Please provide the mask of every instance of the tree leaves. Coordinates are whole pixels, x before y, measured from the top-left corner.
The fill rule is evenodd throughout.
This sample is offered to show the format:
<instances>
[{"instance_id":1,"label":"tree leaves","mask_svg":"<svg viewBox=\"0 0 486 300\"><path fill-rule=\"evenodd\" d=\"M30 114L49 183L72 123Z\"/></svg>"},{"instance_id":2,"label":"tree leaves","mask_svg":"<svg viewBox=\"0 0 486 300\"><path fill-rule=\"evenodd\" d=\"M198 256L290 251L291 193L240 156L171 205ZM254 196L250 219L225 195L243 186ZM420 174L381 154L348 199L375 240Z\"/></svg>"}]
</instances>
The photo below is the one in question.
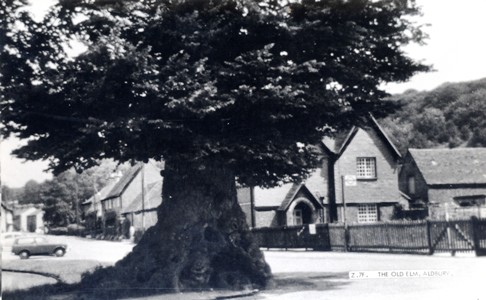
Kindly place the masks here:
<instances>
[{"instance_id":1,"label":"tree leaves","mask_svg":"<svg viewBox=\"0 0 486 300\"><path fill-rule=\"evenodd\" d=\"M399 95L394 95L393 99L402 103L403 107L394 114L384 120L384 126L396 140L402 152L409 148L457 147L461 146L482 147L486 146L484 131L486 127L486 104L484 100L486 96L486 80L482 79L474 81L459 83L446 83L431 91L425 92L409 91Z\"/></svg>"}]
</instances>

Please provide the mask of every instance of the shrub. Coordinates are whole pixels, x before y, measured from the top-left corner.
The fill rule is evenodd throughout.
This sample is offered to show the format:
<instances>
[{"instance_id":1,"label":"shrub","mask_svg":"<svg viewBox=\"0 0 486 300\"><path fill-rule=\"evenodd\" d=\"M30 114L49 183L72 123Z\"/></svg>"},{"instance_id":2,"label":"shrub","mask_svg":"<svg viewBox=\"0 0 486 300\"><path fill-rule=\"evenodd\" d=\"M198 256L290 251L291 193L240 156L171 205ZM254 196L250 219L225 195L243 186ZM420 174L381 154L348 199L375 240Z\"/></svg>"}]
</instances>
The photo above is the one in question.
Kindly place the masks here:
<instances>
[{"instance_id":1,"label":"shrub","mask_svg":"<svg viewBox=\"0 0 486 300\"><path fill-rule=\"evenodd\" d=\"M86 236L86 228L83 226L75 224L71 224L67 226L67 233L68 235L81 236Z\"/></svg>"}]
</instances>

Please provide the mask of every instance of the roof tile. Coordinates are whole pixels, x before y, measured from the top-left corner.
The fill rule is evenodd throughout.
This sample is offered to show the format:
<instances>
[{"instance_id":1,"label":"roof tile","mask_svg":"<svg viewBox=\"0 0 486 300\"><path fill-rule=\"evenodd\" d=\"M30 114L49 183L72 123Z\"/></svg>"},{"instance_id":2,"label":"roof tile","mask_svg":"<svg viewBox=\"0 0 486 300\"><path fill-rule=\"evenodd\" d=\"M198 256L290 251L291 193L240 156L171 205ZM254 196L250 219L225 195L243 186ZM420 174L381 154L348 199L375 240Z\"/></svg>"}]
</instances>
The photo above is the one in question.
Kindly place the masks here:
<instances>
[{"instance_id":1,"label":"roof tile","mask_svg":"<svg viewBox=\"0 0 486 300\"><path fill-rule=\"evenodd\" d=\"M453 149L409 149L410 153L424 177L425 181L430 185L439 184L486 184L486 148L455 148Z\"/></svg>"}]
</instances>

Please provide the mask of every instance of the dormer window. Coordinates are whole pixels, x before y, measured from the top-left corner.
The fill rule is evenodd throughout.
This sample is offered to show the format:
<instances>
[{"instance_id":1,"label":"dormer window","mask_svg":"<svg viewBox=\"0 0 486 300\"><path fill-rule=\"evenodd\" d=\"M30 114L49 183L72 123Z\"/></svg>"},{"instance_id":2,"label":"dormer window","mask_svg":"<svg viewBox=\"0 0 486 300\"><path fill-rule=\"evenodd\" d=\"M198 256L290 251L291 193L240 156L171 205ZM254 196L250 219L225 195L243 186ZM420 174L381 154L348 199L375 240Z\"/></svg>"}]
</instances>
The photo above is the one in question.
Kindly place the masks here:
<instances>
[{"instance_id":1,"label":"dormer window","mask_svg":"<svg viewBox=\"0 0 486 300\"><path fill-rule=\"evenodd\" d=\"M376 169L376 158L374 157L358 157L357 160L357 169L356 171L357 179L375 179L377 178Z\"/></svg>"}]
</instances>

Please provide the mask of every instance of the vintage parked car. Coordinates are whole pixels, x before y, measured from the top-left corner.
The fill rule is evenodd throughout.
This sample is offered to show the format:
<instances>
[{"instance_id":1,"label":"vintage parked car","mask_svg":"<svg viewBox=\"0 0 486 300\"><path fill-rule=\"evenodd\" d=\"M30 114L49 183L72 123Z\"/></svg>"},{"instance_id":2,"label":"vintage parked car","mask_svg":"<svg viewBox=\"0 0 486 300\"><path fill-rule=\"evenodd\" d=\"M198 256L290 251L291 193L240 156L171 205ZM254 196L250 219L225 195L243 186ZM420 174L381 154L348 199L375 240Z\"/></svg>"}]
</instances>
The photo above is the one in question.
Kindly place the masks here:
<instances>
[{"instance_id":1,"label":"vintage parked car","mask_svg":"<svg viewBox=\"0 0 486 300\"><path fill-rule=\"evenodd\" d=\"M15 255L19 255L21 259L26 259L33 255L54 255L58 257L63 256L66 252L67 248L67 244L53 243L49 242L46 238L42 237L25 237L17 238L14 242L12 246L12 251Z\"/></svg>"}]
</instances>

